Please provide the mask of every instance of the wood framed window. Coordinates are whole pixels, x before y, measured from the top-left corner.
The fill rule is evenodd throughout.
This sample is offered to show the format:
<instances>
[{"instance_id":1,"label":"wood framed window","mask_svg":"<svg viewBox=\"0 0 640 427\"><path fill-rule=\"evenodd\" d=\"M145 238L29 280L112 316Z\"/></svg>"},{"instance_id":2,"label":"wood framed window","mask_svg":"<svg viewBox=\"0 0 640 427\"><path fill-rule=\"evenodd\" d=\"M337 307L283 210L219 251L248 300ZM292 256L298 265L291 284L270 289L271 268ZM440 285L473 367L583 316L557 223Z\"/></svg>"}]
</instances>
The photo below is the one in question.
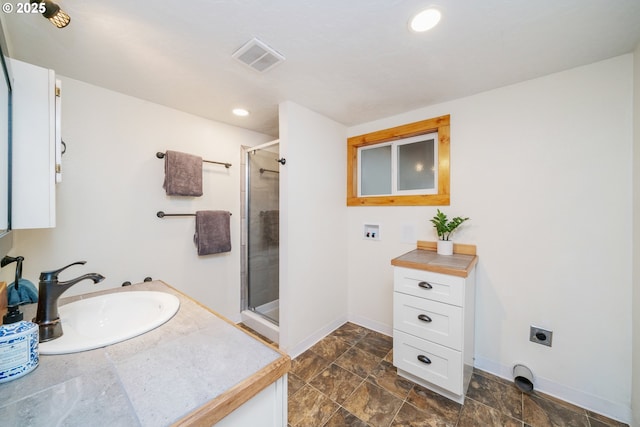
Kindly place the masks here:
<instances>
[{"instance_id":1,"label":"wood framed window","mask_svg":"<svg viewBox=\"0 0 640 427\"><path fill-rule=\"evenodd\" d=\"M441 206L450 204L449 170L450 158L450 115L438 117L348 138L347 143L347 206L371 206L396 205L400 206L423 205Z\"/></svg>"}]
</instances>

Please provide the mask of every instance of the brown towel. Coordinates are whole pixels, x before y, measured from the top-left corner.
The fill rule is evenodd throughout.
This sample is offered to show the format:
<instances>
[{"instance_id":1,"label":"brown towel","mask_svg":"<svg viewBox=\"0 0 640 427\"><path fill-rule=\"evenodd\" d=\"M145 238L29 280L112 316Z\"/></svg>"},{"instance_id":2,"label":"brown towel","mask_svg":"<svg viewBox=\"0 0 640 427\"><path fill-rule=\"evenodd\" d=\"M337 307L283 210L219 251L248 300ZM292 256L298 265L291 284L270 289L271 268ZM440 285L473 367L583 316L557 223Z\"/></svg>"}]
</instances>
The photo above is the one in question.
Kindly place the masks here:
<instances>
[{"instance_id":1,"label":"brown towel","mask_svg":"<svg viewBox=\"0 0 640 427\"><path fill-rule=\"evenodd\" d=\"M262 222L262 231L263 243L265 247L277 246L279 242L279 210L270 210L266 211L261 211L260 215Z\"/></svg>"},{"instance_id":2,"label":"brown towel","mask_svg":"<svg viewBox=\"0 0 640 427\"><path fill-rule=\"evenodd\" d=\"M230 230L230 213L227 211L196 211L195 231L194 240L198 251L198 255L205 255L231 251Z\"/></svg>"},{"instance_id":3,"label":"brown towel","mask_svg":"<svg viewBox=\"0 0 640 427\"><path fill-rule=\"evenodd\" d=\"M167 150L165 154L165 178L163 186L167 195L188 196L202 196L203 193L202 188L202 158L197 156L179 152Z\"/></svg>"}]
</instances>

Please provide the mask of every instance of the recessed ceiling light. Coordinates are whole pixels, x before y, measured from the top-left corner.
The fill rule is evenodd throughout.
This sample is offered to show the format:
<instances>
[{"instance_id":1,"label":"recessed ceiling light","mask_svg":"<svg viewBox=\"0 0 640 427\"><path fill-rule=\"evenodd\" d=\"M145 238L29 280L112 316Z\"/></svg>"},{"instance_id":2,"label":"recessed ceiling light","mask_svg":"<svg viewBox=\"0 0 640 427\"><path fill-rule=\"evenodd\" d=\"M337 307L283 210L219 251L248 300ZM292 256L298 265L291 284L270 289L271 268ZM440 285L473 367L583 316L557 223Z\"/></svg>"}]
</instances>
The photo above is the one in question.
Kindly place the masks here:
<instances>
[{"instance_id":1,"label":"recessed ceiling light","mask_svg":"<svg viewBox=\"0 0 640 427\"><path fill-rule=\"evenodd\" d=\"M433 8L429 8L417 14L411 19L410 23L410 27L413 31L418 32L422 32L430 30L438 24L441 18L441 14L439 10Z\"/></svg>"},{"instance_id":2,"label":"recessed ceiling light","mask_svg":"<svg viewBox=\"0 0 640 427\"><path fill-rule=\"evenodd\" d=\"M240 117L245 117L249 115L249 111L245 109L241 108L236 108L232 110L232 112L233 114Z\"/></svg>"}]
</instances>

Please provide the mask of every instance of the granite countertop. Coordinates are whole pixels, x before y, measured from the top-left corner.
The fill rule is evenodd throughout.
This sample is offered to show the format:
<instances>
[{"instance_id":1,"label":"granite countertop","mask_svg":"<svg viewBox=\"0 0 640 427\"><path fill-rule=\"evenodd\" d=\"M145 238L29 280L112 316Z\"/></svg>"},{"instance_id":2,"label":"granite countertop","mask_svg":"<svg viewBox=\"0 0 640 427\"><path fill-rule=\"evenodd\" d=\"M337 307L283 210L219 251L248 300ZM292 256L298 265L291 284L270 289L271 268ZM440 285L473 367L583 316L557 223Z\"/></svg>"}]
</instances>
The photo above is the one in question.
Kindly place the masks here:
<instances>
[{"instance_id":1,"label":"granite countertop","mask_svg":"<svg viewBox=\"0 0 640 427\"><path fill-rule=\"evenodd\" d=\"M21 378L0 385L0 424L8 426L50 426L54 425L77 426L95 425L124 426L212 425L237 408L260 391L288 372L291 362L287 355L258 339L161 281L154 281L86 295L88 297L104 293L152 290L175 294L180 300L180 308L173 318L161 326L143 335L103 348L66 355L40 355L39 366L32 372ZM21 306L27 320L34 317L36 304ZM61 305L83 297L61 299Z\"/></svg>"},{"instance_id":2,"label":"granite countertop","mask_svg":"<svg viewBox=\"0 0 640 427\"><path fill-rule=\"evenodd\" d=\"M462 277L467 277L479 259L475 254L475 246L469 245L454 245L454 255L438 255L435 249L435 242L425 242L419 241L417 249L411 251L391 260L391 265L422 270L451 275ZM456 253L456 248L460 251Z\"/></svg>"}]
</instances>

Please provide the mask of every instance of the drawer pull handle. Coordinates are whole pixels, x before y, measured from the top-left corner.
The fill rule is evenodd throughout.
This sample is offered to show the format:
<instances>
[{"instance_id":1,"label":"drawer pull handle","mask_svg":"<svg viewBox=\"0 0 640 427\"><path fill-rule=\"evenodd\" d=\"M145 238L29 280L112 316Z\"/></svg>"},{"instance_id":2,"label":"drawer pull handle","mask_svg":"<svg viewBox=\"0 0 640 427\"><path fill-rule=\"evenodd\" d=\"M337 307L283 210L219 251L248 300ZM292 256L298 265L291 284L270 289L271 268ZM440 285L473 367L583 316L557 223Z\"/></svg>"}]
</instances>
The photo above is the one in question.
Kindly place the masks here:
<instances>
[{"instance_id":1,"label":"drawer pull handle","mask_svg":"<svg viewBox=\"0 0 640 427\"><path fill-rule=\"evenodd\" d=\"M424 314L420 314L419 316L418 314L418 319L425 322L432 322L432 319L428 316Z\"/></svg>"},{"instance_id":2,"label":"drawer pull handle","mask_svg":"<svg viewBox=\"0 0 640 427\"><path fill-rule=\"evenodd\" d=\"M418 355L417 358L420 362L427 364L431 364L431 360L426 356L422 355Z\"/></svg>"},{"instance_id":3,"label":"drawer pull handle","mask_svg":"<svg viewBox=\"0 0 640 427\"><path fill-rule=\"evenodd\" d=\"M430 283L423 281L422 281L418 283L418 286L424 289L432 289L433 287Z\"/></svg>"}]
</instances>

